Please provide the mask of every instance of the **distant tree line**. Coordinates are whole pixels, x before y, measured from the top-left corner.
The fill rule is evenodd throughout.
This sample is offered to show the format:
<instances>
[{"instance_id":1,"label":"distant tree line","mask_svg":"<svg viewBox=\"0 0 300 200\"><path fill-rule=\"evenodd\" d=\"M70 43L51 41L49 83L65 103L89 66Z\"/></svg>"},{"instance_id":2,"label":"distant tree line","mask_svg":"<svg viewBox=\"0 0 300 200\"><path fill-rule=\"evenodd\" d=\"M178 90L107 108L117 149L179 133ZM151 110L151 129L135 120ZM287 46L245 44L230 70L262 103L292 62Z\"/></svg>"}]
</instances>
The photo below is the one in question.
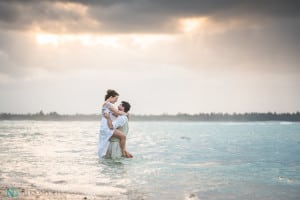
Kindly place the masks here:
<instances>
[{"instance_id":1,"label":"distant tree line","mask_svg":"<svg viewBox=\"0 0 300 200\"><path fill-rule=\"evenodd\" d=\"M101 118L101 116L100 115L92 114L75 114L73 115L59 114L56 112L51 112L46 114L45 115L43 111L38 112L40 113L30 114L21 114L1 113L0 116L0 120L32 120L51 121L91 121L100 120Z\"/></svg>"},{"instance_id":2,"label":"distant tree line","mask_svg":"<svg viewBox=\"0 0 300 200\"><path fill-rule=\"evenodd\" d=\"M225 113L201 113L192 115L190 114L179 113L175 115L161 114L163 115L138 115L130 114L130 120L135 121L238 121L242 122L249 121L300 121L300 112L298 111L294 113L278 113L274 112L262 113L235 113L231 114ZM53 121L100 121L102 115L96 114L75 114L73 115L59 114L56 112L52 112L45 114L42 110L38 113L32 114L22 114L0 113L0 120L30 120Z\"/></svg>"},{"instance_id":3,"label":"distant tree line","mask_svg":"<svg viewBox=\"0 0 300 200\"><path fill-rule=\"evenodd\" d=\"M131 117L133 120L140 121L242 121L240 122L250 121L300 121L300 112L292 113L273 113L270 112L266 113L235 113L231 114L225 113L201 113L192 115L190 114L184 114L180 113L176 115L169 115L165 114L161 115L135 115Z\"/></svg>"}]
</instances>

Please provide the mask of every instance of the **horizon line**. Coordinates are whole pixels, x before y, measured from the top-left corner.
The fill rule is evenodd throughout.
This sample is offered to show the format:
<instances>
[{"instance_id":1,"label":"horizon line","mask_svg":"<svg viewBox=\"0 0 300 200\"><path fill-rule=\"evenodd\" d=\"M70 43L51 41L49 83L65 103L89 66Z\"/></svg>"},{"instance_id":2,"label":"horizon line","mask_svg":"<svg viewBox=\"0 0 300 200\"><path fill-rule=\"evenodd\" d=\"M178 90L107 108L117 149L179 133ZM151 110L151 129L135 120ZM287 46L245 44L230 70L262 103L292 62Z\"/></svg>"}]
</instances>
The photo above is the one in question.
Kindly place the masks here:
<instances>
[{"instance_id":1,"label":"horizon line","mask_svg":"<svg viewBox=\"0 0 300 200\"><path fill-rule=\"evenodd\" d=\"M130 115L135 115L148 116L152 115L157 116L162 116L166 115L170 116L183 115L190 115L209 114L226 114L230 115L239 114L280 114L299 114L300 112L298 109L297 111L289 112L278 112L274 111L260 112L256 111L246 112L207 112L189 113L179 112L175 114L164 112L165 113L156 114L151 113L153 114L146 113L148 114L134 113L130 113ZM55 111L45 112L41 111L33 113L28 112L26 113L22 113L4 112L0 112L0 115L4 114L21 115L32 115L41 114L43 113L45 115L53 114L62 115L101 115L101 113L59 113Z\"/></svg>"}]
</instances>

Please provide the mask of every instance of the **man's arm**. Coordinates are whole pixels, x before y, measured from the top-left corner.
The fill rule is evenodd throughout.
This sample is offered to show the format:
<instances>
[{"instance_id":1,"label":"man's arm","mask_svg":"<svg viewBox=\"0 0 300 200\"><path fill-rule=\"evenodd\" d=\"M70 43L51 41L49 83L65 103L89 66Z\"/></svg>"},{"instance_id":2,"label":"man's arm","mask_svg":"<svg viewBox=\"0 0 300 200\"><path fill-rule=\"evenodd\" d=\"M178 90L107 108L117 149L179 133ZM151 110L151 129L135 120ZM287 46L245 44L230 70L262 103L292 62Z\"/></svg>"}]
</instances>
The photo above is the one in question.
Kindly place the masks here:
<instances>
[{"instance_id":1,"label":"man's arm","mask_svg":"<svg viewBox=\"0 0 300 200\"><path fill-rule=\"evenodd\" d=\"M112 121L108 113L104 113L104 116L107 120L108 127L111 129L113 129L113 126Z\"/></svg>"}]
</instances>

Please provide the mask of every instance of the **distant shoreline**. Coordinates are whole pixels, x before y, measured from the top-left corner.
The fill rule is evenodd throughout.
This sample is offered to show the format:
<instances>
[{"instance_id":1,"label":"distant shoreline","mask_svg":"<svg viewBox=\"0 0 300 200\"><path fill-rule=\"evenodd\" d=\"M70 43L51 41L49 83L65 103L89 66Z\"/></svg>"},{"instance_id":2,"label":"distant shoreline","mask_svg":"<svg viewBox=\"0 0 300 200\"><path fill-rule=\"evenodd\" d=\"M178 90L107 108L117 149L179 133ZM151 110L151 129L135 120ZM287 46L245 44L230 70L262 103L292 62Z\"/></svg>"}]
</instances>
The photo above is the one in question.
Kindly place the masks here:
<instances>
[{"instance_id":1,"label":"distant shoreline","mask_svg":"<svg viewBox=\"0 0 300 200\"><path fill-rule=\"evenodd\" d=\"M300 112L298 111L294 113L273 113L269 112L265 113L235 113L231 114L225 113L210 113L188 114L181 114L181 113L174 115L163 114L161 115L138 115L130 114L130 121L210 121L231 122L266 121L281 121L300 122ZM51 121L100 121L102 115L96 114L75 114L73 115L59 114L56 112L52 112L44 114L41 110L39 113L31 114L20 114L4 113L0 113L0 120L16 120Z\"/></svg>"}]
</instances>

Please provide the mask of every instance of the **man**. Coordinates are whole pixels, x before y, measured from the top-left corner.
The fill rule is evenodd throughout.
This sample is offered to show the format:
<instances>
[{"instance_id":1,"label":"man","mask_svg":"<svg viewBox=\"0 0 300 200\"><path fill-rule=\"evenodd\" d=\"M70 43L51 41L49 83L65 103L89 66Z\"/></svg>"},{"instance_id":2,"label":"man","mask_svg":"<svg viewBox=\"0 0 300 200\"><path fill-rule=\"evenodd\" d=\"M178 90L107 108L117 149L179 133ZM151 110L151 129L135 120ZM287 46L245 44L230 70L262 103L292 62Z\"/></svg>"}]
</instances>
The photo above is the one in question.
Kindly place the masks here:
<instances>
[{"instance_id":1,"label":"man","mask_svg":"<svg viewBox=\"0 0 300 200\"><path fill-rule=\"evenodd\" d=\"M110 129L118 129L121 131L127 136L129 128L128 127L128 117L125 115L120 115L116 118L112 116L113 119L110 118L112 117L108 114L105 114L104 116L107 120L108 125ZM117 159L122 157L122 152L120 146L120 141L119 139L115 137L111 137L110 139L110 143L108 149L106 153L105 158L108 158ZM130 107L131 107L129 103L125 101L122 101L120 105L118 106L118 110L122 111L127 113L130 109ZM132 158L133 156L128 152L127 151L128 158Z\"/></svg>"}]
</instances>

